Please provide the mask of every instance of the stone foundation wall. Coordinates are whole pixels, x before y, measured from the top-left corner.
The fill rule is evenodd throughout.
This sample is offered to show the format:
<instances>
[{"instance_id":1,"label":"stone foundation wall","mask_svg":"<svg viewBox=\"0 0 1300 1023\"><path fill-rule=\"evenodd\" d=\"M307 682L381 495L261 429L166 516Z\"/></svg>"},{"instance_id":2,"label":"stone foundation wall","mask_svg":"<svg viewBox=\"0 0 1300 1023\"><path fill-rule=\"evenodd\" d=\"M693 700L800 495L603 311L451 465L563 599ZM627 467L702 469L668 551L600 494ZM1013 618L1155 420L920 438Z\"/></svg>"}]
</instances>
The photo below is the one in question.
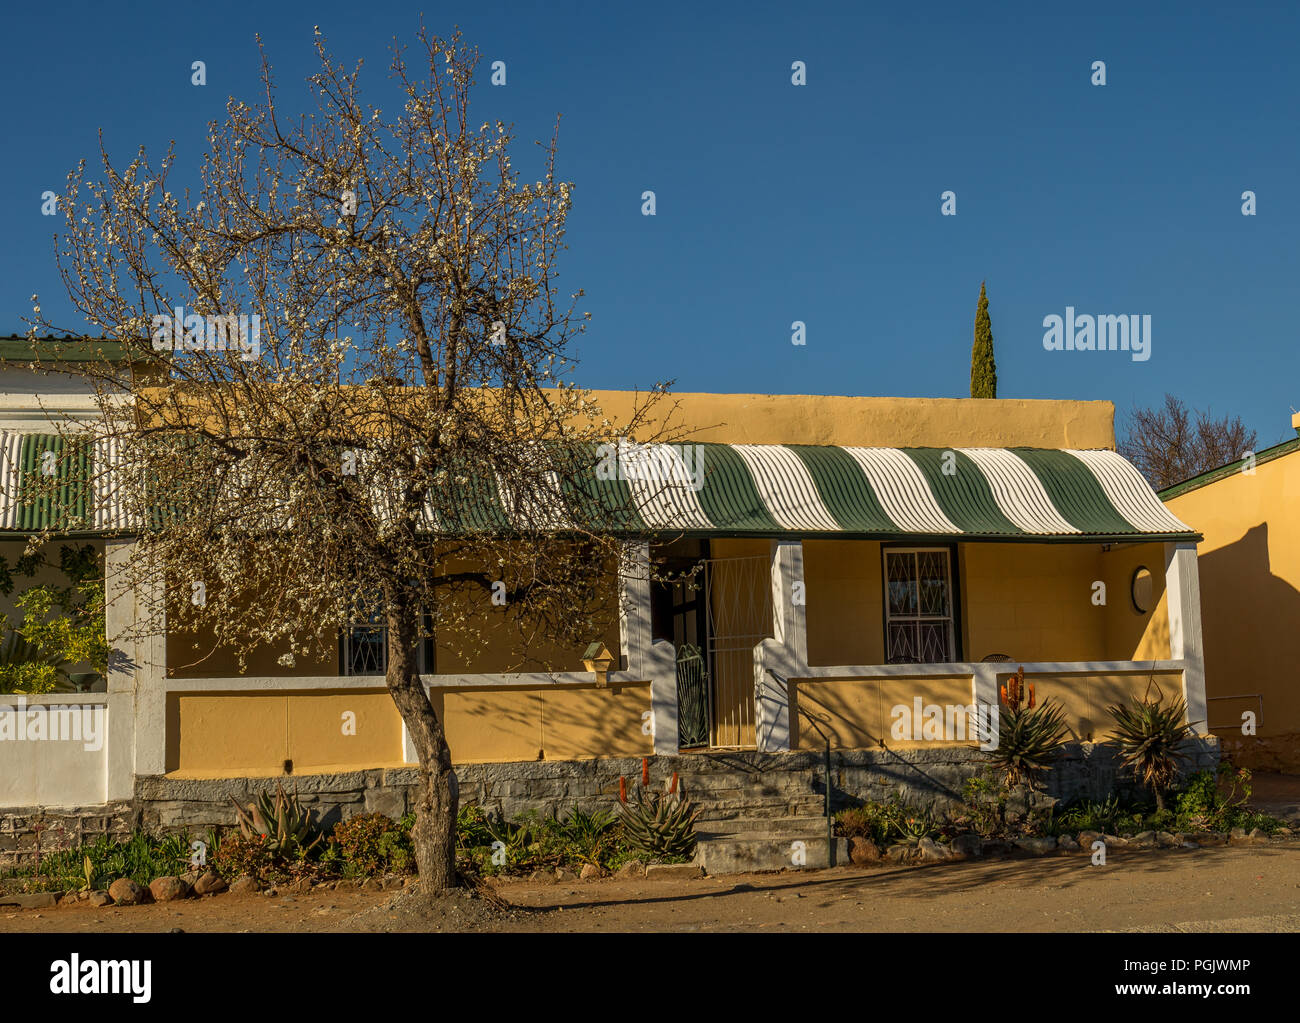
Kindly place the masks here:
<instances>
[{"instance_id":1,"label":"stone foundation wall","mask_svg":"<svg viewBox=\"0 0 1300 1023\"><path fill-rule=\"evenodd\" d=\"M1228 735L1221 738L1223 758L1235 767L1247 768L1253 771L1268 771L1286 773L1300 773L1300 734L1292 733L1276 736L1252 736Z\"/></svg>"},{"instance_id":2,"label":"stone foundation wall","mask_svg":"<svg viewBox=\"0 0 1300 1023\"><path fill-rule=\"evenodd\" d=\"M80 810L17 811L0 816L0 867L34 855L38 834L42 850L72 845L104 833L128 834L135 825L151 831L203 831L235 826L231 796L243 804L281 784L314 809L320 822L329 826L353 814L380 812L396 818L411 809L416 776L413 768L400 768L274 778L176 779L159 776L137 779L134 803ZM650 757L651 786L664 787L676 771L682 792L700 806L702 820L821 814L825 796L825 754L817 752L776 753L736 752ZM462 804L474 803L508 819L533 808L545 815L613 808L623 776L631 790L640 782L641 758L464 765L457 770ZM974 748L955 746L897 752L885 749L831 752L831 798L834 811L869 799L883 800L896 791L910 803L942 809L960 801L964 781L987 765L987 756ZM1044 779L1045 794L1064 803L1077 798L1102 799L1113 792L1134 795L1112 746L1070 743ZM1220 757L1216 738L1200 739L1188 771L1214 766Z\"/></svg>"}]
</instances>

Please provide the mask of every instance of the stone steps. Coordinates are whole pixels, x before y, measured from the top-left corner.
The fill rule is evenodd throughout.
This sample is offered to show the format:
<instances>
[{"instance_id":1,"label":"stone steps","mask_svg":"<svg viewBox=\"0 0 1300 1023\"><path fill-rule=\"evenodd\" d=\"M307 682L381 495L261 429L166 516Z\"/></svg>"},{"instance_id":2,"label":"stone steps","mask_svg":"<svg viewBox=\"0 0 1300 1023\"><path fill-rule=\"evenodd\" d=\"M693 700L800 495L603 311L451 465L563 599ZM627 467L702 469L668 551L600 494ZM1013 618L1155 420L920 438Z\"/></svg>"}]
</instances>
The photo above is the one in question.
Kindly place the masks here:
<instances>
[{"instance_id":1,"label":"stone steps","mask_svg":"<svg viewBox=\"0 0 1300 1023\"><path fill-rule=\"evenodd\" d=\"M816 821L817 829L797 830L791 828L785 834L754 830L723 834L712 833L701 836L696 848L695 862L711 875L790 869L818 869L849 863L846 839L834 838L831 846L832 858L828 859L828 847L824 818Z\"/></svg>"}]
</instances>

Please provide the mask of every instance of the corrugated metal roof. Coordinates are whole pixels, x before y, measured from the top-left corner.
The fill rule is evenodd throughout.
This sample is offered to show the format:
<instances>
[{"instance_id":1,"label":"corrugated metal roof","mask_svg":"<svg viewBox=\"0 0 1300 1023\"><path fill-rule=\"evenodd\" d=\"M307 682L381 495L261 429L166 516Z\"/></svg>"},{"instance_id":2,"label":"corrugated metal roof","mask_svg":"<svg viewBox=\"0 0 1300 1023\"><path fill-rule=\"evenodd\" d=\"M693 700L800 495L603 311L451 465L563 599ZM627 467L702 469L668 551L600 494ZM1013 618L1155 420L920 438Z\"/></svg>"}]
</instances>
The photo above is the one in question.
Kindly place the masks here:
<instances>
[{"instance_id":1,"label":"corrugated metal roof","mask_svg":"<svg viewBox=\"0 0 1300 1023\"><path fill-rule=\"evenodd\" d=\"M882 448L793 445L624 445L585 456L574 452L571 472L547 475L535 494L514 494L492 473L470 466L447 474L458 482L431 492L425 518L432 531L464 532L583 528L623 535L665 531L699 534L771 536L830 536L1072 540L1197 539L1197 534L1168 510L1130 462L1110 450ZM77 532L130 532L130 521L103 470L114 462L107 441L89 445L51 435L0 432L0 530L24 534L56 522L73 523ZM34 499L23 481L37 474L58 477L57 494ZM94 479L94 499L89 501L84 480Z\"/></svg>"}]
</instances>

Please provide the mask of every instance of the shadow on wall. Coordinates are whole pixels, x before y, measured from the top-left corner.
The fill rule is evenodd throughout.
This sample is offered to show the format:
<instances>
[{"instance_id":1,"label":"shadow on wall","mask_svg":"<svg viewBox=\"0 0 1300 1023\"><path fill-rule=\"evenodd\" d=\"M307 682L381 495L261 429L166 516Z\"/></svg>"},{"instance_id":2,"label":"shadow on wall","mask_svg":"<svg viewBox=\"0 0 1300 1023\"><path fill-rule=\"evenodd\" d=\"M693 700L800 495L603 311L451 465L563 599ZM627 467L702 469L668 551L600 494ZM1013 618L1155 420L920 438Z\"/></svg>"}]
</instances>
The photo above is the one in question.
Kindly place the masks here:
<instances>
[{"instance_id":1,"label":"shadow on wall","mask_svg":"<svg viewBox=\"0 0 1300 1023\"><path fill-rule=\"evenodd\" d=\"M1259 732L1275 735L1300 731L1300 695L1293 684L1300 659L1300 591L1271 570L1267 522L1249 529L1238 541L1198 557L1207 696L1211 698L1256 693L1264 695L1263 712L1258 723ZM1243 710L1259 710L1258 700L1213 700L1208 704L1212 731L1241 740L1239 722Z\"/></svg>"}]
</instances>

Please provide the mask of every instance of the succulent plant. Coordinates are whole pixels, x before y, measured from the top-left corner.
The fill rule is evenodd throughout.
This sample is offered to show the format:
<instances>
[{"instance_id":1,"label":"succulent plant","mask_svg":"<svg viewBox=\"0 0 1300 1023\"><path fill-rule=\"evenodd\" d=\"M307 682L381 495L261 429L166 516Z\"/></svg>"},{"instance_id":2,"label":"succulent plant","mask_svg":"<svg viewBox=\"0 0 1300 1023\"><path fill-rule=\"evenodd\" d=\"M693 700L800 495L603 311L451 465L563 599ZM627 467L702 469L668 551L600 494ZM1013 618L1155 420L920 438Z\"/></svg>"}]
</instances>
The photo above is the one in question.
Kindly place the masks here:
<instances>
[{"instance_id":1,"label":"succulent plant","mask_svg":"<svg viewBox=\"0 0 1300 1023\"><path fill-rule=\"evenodd\" d=\"M231 796L241 833L247 838L265 837L267 848L272 854L287 857L306 853L321 841L322 837L312 819L312 810L301 807L296 790L290 797L278 783L274 799L265 791L245 809Z\"/></svg>"},{"instance_id":2,"label":"succulent plant","mask_svg":"<svg viewBox=\"0 0 1300 1023\"><path fill-rule=\"evenodd\" d=\"M689 857L694 851L696 840L694 824L698 813L690 802L673 795L656 792L647 793L643 787L631 798L618 804L625 840L634 852L648 859Z\"/></svg>"}]
</instances>

